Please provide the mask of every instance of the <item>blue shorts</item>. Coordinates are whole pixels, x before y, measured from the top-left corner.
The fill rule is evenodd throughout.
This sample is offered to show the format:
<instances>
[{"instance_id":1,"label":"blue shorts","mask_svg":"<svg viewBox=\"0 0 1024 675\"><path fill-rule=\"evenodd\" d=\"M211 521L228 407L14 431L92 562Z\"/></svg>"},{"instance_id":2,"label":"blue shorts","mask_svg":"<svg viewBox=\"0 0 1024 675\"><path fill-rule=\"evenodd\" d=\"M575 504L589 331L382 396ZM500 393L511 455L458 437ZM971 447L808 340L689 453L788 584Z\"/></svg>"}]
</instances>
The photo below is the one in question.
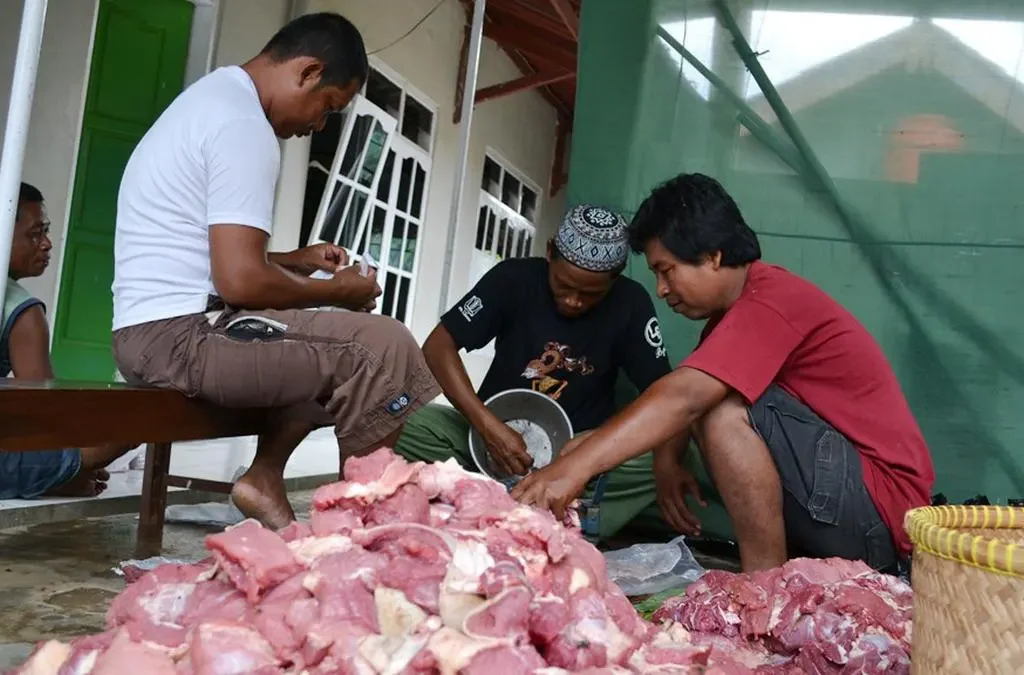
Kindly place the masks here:
<instances>
[{"instance_id":1,"label":"blue shorts","mask_svg":"<svg viewBox=\"0 0 1024 675\"><path fill-rule=\"evenodd\" d=\"M0 499L29 499L38 497L72 479L81 468L81 452L77 449L24 452L0 452Z\"/></svg>"}]
</instances>

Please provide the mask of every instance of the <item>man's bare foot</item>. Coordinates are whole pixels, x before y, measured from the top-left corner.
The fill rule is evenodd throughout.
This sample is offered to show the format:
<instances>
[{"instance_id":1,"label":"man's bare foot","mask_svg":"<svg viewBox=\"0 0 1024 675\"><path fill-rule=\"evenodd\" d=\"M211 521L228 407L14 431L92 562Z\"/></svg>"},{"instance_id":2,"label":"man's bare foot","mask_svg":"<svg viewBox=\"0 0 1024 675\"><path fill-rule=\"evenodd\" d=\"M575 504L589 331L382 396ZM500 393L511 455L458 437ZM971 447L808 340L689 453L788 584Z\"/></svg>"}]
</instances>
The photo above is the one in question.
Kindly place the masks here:
<instances>
[{"instance_id":1,"label":"man's bare foot","mask_svg":"<svg viewBox=\"0 0 1024 675\"><path fill-rule=\"evenodd\" d=\"M80 471L71 479L47 492L44 496L75 497L94 497L99 495L107 488L108 472L104 470L90 470L86 469Z\"/></svg>"},{"instance_id":2,"label":"man's bare foot","mask_svg":"<svg viewBox=\"0 0 1024 675\"><path fill-rule=\"evenodd\" d=\"M282 528L295 520L294 512L288 500L282 474L254 465L237 480L231 491L231 498L235 506L247 517L259 520L265 527L275 530Z\"/></svg>"}]
</instances>

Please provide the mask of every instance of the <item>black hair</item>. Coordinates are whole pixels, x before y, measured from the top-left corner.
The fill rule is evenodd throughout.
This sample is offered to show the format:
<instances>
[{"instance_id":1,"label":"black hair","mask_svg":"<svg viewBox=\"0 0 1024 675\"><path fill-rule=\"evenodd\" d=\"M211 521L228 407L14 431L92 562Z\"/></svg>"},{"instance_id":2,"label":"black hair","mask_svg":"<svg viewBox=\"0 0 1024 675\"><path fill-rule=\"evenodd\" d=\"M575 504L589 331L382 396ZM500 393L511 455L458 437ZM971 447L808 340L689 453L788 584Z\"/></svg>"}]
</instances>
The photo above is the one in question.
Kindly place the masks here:
<instances>
[{"instance_id":1,"label":"black hair","mask_svg":"<svg viewBox=\"0 0 1024 675\"><path fill-rule=\"evenodd\" d=\"M19 204L24 203L42 203L44 200L43 196L40 190L33 185L22 182L20 185L19 198L18 200Z\"/></svg>"},{"instance_id":2,"label":"black hair","mask_svg":"<svg viewBox=\"0 0 1024 675\"><path fill-rule=\"evenodd\" d=\"M344 86L356 80L360 85L367 79L369 66L364 41L358 29L348 20L339 14L330 11L303 15L289 22L274 35L260 53L279 63L301 57L314 57L323 63L323 71L320 84L324 86Z\"/></svg>"},{"instance_id":3,"label":"black hair","mask_svg":"<svg viewBox=\"0 0 1024 675\"><path fill-rule=\"evenodd\" d=\"M551 261L554 261L565 258L559 249L554 237L549 240L550 248L550 255ZM628 261L624 261L621 265L613 269L607 271L613 278L618 277L625 269ZM566 259L567 263L575 265L571 261Z\"/></svg>"},{"instance_id":4,"label":"black hair","mask_svg":"<svg viewBox=\"0 0 1024 675\"><path fill-rule=\"evenodd\" d=\"M691 264L699 264L708 256L720 251L722 266L737 267L760 260L761 252L757 236L747 224L734 200L717 180L702 174L695 173L679 175L655 188L643 202L634 216L630 225L629 235L630 247L639 254L652 239L657 238L664 247L682 261Z\"/></svg>"}]
</instances>

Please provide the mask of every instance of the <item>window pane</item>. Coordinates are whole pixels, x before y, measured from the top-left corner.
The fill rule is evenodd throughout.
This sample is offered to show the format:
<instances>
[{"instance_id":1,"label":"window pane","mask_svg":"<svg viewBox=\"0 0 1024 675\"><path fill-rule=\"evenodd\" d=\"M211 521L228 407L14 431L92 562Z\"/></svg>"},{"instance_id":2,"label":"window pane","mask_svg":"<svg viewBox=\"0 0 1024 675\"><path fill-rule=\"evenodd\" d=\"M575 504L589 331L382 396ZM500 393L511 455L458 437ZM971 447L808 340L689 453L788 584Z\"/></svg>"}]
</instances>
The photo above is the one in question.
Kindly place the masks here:
<instances>
[{"instance_id":1,"label":"window pane","mask_svg":"<svg viewBox=\"0 0 1024 675\"><path fill-rule=\"evenodd\" d=\"M424 194L425 188L426 172L421 165L417 162L415 166L415 176L413 194L409 212L413 217L420 218L423 205Z\"/></svg>"},{"instance_id":2,"label":"window pane","mask_svg":"<svg viewBox=\"0 0 1024 675\"><path fill-rule=\"evenodd\" d=\"M356 164L368 139L372 123L376 121L370 115L359 115L355 121L351 136L346 146L341 165L340 171L342 175L354 180L355 176Z\"/></svg>"},{"instance_id":3,"label":"window pane","mask_svg":"<svg viewBox=\"0 0 1024 675\"><path fill-rule=\"evenodd\" d=\"M345 217L340 246L341 245L358 252L358 243L355 238L357 234L357 229L366 205L368 195L364 192L357 190L353 190L353 196L349 207Z\"/></svg>"},{"instance_id":4,"label":"window pane","mask_svg":"<svg viewBox=\"0 0 1024 675\"><path fill-rule=\"evenodd\" d=\"M337 151L344 125L346 113L328 115L323 130L312 133L310 143L310 160L317 159L326 166L330 166Z\"/></svg>"},{"instance_id":5,"label":"window pane","mask_svg":"<svg viewBox=\"0 0 1024 675\"><path fill-rule=\"evenodd\" d=\"M479 210L477 227L476 232L475 249L484 250L485 234L486 236L488 209L485 207L481 206Z\"/></svg>"},{"instance_id":6,"label":"window pane","mask_svg":"<svg viewBox=\"0 0 1024 675\"><path fill-rule=\"evenodd\" d=\"M359 182L366 187L370 187L372 184L373 177L377 170L380 163L384 145L387 138L387 134L384 130L382 124L377 120L373 120L373 132L369 140L369 146L367 150L359 177Z\"/></svg>"},{"instance_id":7,"label":"window pane","mask_svg":"<svg viewBox=\"0 0 1024 675\"><path fill-rule=\"evenodd\" d=\"M533 254L532 245L533 247L533 235L527 234L525 238L524 254L528 257Z\"/></svg>"},{"instance_id":8,"label":"window pane","mask_svg":"<svg viewBox=\"0 0 1024 675\"><path fill-rule=\"evenodd\" d=\"M399 268L401 264L402 243L407 221L402 217L396 215L394 218L394 223L390 242L388 243L389 251L388 266L394 268Z\"/></svg>"},{"instance_id":9,"label":"window pane","mask_svg":"<svg viewBox=\"0 0 1024 675\"><path fill-rule=\"evenodd\" d=\"M507 238L507 219L501 219L498 231L495 252L499 257L503 257Z\"/></svg>"},{"instance_id":10,"label":"window pane","mask_svg":"<svg viewBox=\"0 0 1024 675\"><path fill-rule=\"evenodd\" d=\"M484 168L482 182L482 189L495 197L500 197L500 187L502 170L499 165L490 158L485 156Z\"/></svg>"},{"instance_id":11,"label":"window pane","mask_svg":"<svg viewBox=\"0 0 1024 675\"><path fill-rule=\"evenodd\" d=\"M398 275L391 273L387 275L382 295L383 301L381 304L381 313L388 316L394 316L394 308L396 296L396 283Z\"/></svg>"},{"instance_id":12,"label":"window pane","mask_svg":"<svg viewBox=\"0 0 1024 675\"><path fill-rule=\"evenodd\" d=\"M522 193L522 204L519 212L529 221L534 224L535 219L537 200L537 194L530 189L524 186Z\"/></svg>"},{"instance_id":13,"label":"window pane","mask_svg":"<svg viewBox=\"0 0 1024 675\"><path fill-rule=\"evenodd\" d=\"M398 119L401 102L401 89L385 76L375 69L371 68L366 82L365 95L368 100L387 112L391 116Z\"/></svg>"},{"instance_id":14,"label":"window pane","mask_svg":"<svg viewBox=\"0 0 1024 675\"><path fill-rule=\"evenodd\" d=\"M396 207L400 212L409 213L409 209L408 204L411 192L412 171L414 160L410 158L405 158L402 163L399 181L398 195Z\"/></svg>"},{"instance_id":15,"label":"window pane","mask_svg":"<svg viewBox=\"0 0 1024 675\"><path fill-rule=\"evenodd\" d=\"M335 243L338 243L338 238L341 220L343 214L348 203L351 192L351 188L346 184L339 182L335 184L335 191L331 199L324 221L322 230L320 236L323 240Z\"/></svg>"},{"instance_id":16,"label":"window pane","mask_svg":"<svg viewBox=\"0 0 1024 675\"><path fill-rule=\"evenodd\" d=\"M418 225L410 221L407 226L407 230L405 246L402 262L402 269L407 272L412 272L415 257L418 232Z\"/></svg>"},{"instance_id":17,"label":"window pane","mask_svg":"<svg viewBox=\"0 0 1024 675\"><path fill-rule=\"evenodd\" d=\"M504 247L504 258L509 258L513 256L515 238L517 231L509 227L507 231Z\"/></svg>"},{"instance_id":18,"label":"window pane","mask_svg":"<svg viewBox=\"0 0 1024 675\"><path fill-rule=\"evenodd\" d=\"M401 124L401 134L429 152L431 132L433 120L433 114L413 97L407 94Z\"/></svg>"},{"instance_id":19,"label":"window pane","mask_svg":"<svg viewBox=\"0 0 1024 675\"><path fill-rule=\"evenodd\" d=\"M383 202L387 203L389 199L395 158L395 151L389 150L378 185L377 194L377 199Z\"/></svg>"},{"instance_id":20,"label":"window pane","mask_svg":"<svg viewBox=\"0 0 1024 675\"><path fill-rule=\"evenodd\" d=\"M405 322L408 304L408 300L411 284L411 280L405 277L399 277L399 289L396 310L393 316L400 321ZM392 275L393 278L398 275Z\"/></svg>"},{"instance_id":21,"label":"window pane","mask_svg":"<svg viewBox=\"0 0 1024 675\"><path fill-rule=\"evenodd\" d=\"M515 249L515 257L520 258L524 257L524 251L526 236L525 231L517 233Z\"/></svg>"},{"instance_id":22,"label":"window pane","mask_svg":"<svg viewBox=\"0 0 1024 675\"><path fill-rule=\"evenodd\" d=\"M495 214L488 209L488 222L486 242L484 250L493 251L495 242L495 231L496 219Z\"/></svg>"},{"instance_id":23,"label":"window pane","mask_svg":"<svg viewBox=\"0 0 1024 675\"><path fill-rule=\"evenodd\" d=\"M309 245L316 216L328 182L328 175L316 167L310 167L307 171L307 178L304 197L300 236L300 246Z\"/></svg>"},{"instance_id":24,"label":"window pane","mask_svg":"<svg viewBox=\"0 0 1024 675\"><path fill-rule=\"evenodd\" d=\"M501 201L518 213L520 204L520 184L518 180L506 172L503 177Z\"/></svg>"},{"instance_id":25,"label":"window pane","mask_svg":"<svg viewBox=\"0 0 1024 675\"><path fill-rule=\"evenodd\" d=\"M386 220L386 210L379 205L374 208L373 222L370 237L370 243L369 248L370 254L375 260L380 261L384 231Z\"/></svg>"}]
</instances>

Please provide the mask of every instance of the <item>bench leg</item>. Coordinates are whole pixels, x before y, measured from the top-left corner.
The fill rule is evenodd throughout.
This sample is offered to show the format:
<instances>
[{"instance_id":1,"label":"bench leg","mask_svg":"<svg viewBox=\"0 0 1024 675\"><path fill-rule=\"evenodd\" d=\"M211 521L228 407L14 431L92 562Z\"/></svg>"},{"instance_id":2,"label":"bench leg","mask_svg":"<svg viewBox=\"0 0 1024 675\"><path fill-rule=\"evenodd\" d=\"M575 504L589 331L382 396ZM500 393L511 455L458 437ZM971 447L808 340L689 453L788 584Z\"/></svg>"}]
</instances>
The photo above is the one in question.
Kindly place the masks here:
<instances>
[{"instance_id":1,"label":"bench leg","mask_svg":"<svg viewBox=\"0 0 1024 675\"><path fill-rule=\"evenodd\" d=\"M171 453L171 443L152 443L147 445L142 494L137 538L136 555L140 558L155 556L161 552L165 512L167 503L168 481Z\"/></svg>"}]
</instances>

